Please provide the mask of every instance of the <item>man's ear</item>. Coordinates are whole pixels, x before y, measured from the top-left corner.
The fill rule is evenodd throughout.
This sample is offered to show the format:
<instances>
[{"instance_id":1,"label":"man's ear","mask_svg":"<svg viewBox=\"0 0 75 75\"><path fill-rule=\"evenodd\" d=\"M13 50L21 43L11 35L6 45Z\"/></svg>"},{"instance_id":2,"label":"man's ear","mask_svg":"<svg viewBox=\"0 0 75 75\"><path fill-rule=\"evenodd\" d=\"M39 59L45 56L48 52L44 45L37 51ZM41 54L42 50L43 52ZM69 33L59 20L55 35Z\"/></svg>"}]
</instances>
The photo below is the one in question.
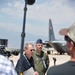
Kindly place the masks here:
<instances>
[{"instance_id":1,"label":"man's ear","mask_svg":"<svg viewBox=\"0 0 75 75\"><path fill-rule=\"evenodd\" d=\"M37 45L36 43L35 48Z\"/></svg>"},{"instance_id":2,"label":"man's ear","mask_svg":"<svg viewBox=\"0 0 75 75\"><path fill-rule=\"evenodd\" d=\"M27 50L27 46L26 48L25 46L24 51Z\"/></svg>"},{"instance_id":3,"label":"man's ear","mask_svg":"<svg viewBox=\"0 0 75 75\"><path fill-rule=\"evenodd\" d=\"M73 50L75 45L74 44L71 40L71 47L70 45L71 49L72 50Z\"/></svg>"}]
</instances>

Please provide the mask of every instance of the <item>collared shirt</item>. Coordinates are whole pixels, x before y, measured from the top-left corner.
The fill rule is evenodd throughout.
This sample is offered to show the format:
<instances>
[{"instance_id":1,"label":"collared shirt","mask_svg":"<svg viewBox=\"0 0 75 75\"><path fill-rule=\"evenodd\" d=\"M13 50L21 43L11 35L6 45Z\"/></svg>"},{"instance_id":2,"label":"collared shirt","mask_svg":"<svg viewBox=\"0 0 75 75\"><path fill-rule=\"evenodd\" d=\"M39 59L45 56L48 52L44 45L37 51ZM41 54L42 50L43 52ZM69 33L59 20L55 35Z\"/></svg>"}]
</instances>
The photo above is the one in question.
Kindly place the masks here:
<instances>
[{"instance_id":1,"label":"collared shirt","mask_svg":"<svg viewBox=\"0 0 75 75\"><path fill-rule=\"evenodd\" d=\"M5 57L1 55L0 56L0 75L17 75L17 74L12 63L10 62L12 61L10 61Z\"/></svg>"},{"instance_id":2,"label":"collared shirt","mask_svg":"<svg viewBox=\"0 0 75 75\"><path fill-rule=\"evenodd\" d=\"M27 70L32 67L34 68L34 61L32 57L31 57L30 61L25 55L23 55L22 60L21 64L22 62L22 67L21 65L22 69L22 73L23 72ZM20 61L20 59L19 59L16 65L16 68L15 68L18 74L19 74Z\"/></svg>"}]
</instances>

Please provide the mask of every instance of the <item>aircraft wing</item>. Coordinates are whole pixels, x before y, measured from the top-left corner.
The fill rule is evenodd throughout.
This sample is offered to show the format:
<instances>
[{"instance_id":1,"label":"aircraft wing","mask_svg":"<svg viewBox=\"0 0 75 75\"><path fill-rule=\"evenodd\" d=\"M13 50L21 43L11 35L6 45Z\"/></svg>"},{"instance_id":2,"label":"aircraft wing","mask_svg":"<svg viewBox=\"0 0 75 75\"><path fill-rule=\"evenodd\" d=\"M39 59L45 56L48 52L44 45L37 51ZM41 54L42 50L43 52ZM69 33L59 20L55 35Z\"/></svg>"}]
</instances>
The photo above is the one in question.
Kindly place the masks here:
<instances>
[{"instance_id":1,"label":"aircraft wing","mask_svg":"<svg viewBox=\"0 0 75 75\"><path fill-rule=\"evenodd\" d=\"M55 48L55 50L61 54L63 54L67 52L66 47L66 45L62 46L62 44L60 43L52 43L54 48Z\"/></svg>"},{"instance_id":2,"label":"aircraft wing","mask_svg":"<svg viewBox=\"0 0 75 75\"><path fill-rule=\"evenodd\" d=\"M66 45L61 44L63 43L55 42L48 42L47 40L46 45L49 45L45 47L49 47L47 48L51 47L55 49L55 50L61 54L63 54L67 52L66 47Z\"/></svg>"}]
</instances>

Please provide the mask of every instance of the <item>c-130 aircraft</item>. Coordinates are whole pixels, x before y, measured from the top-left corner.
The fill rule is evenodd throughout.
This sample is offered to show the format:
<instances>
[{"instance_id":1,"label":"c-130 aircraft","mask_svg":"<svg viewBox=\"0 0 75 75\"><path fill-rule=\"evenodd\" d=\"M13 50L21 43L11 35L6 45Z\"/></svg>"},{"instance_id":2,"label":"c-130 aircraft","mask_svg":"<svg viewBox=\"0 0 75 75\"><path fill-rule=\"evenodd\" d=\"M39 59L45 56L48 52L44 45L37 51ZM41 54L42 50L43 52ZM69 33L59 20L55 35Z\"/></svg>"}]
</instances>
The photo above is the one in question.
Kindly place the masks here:
<instances>
[{"instance_id":1,"label":"c-130 aircraft","mask_svg":"<svg viewBox=\"0 0 75 75\"><path fill-rule=\"evenodd\" d=\"M45 41L44 46L45 44L45 48L51 49L49 48L56 50L59 54L63 54L67 52L66 47L66 41L56 40L55 37L53 27L51 19L49 19L49 30L48 28L49 32L49 35L48 33L49 37L49 40L47 41ZM49 51L51 50L48 50L47 53L51 53Z\"/></svg>"}]
</instances>

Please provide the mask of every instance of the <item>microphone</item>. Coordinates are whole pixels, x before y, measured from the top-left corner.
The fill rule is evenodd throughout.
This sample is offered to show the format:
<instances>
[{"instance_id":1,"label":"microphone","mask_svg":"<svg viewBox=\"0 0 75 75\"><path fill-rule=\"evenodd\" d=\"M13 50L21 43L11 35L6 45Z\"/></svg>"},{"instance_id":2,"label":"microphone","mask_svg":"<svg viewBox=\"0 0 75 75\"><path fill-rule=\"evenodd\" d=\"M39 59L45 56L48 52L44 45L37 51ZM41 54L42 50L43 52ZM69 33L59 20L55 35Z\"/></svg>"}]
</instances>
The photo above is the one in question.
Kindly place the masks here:
<instances>
[{"instance_id":1,"label":"microphone","mask_svg":"<svg viewBox=\"0 0 75 75\"><path fill-rule=\"evenodd\" d=\"M30 5L34 4L35 0L27 0L27 4Z\"/></svg>"}]
</instances>

